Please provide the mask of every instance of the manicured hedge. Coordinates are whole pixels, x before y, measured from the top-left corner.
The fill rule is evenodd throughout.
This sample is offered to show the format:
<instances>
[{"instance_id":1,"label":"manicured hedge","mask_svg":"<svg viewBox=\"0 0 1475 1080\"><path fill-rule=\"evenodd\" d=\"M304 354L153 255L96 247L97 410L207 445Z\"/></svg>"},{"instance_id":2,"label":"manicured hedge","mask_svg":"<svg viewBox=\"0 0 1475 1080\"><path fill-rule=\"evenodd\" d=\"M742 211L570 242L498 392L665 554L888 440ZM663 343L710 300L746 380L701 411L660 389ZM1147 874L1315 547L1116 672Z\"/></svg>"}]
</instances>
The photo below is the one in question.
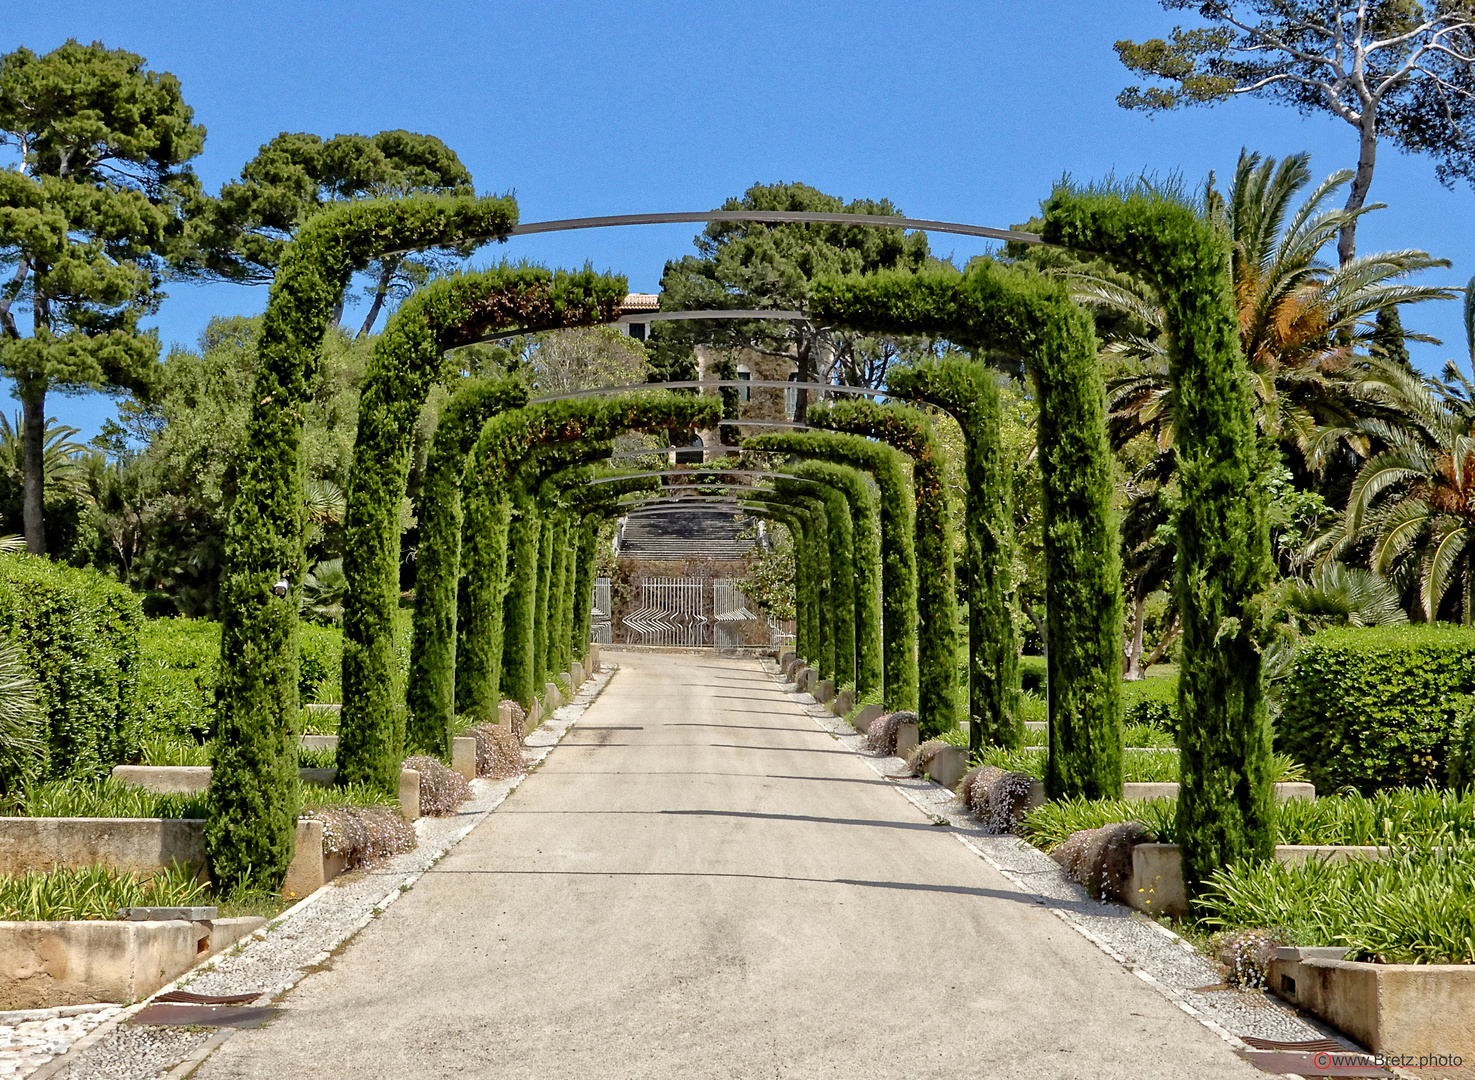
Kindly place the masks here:
<instances>
[{"instance_id":1,"label":"manicured hedge","mask_svg":"<svg viewBox=\"0 0 1475 1080\"><path fill-rule=\"evenodd\" d=\"M1186 888L1191 897L1214 870L1241 859L1269 859L1273 846L1271 735L1260 656L1269 636L1258 599L1270 578L1271 560L1260 448L1252 410L1252 390L1240 344L1240 325L1229 271L1229 238L1196 207L1143 185L1124 190L1081 191L1062 183L1045 205L1044 239L1094 253L1151 284L1163 302L1175 424L1174 456L1179 486L1174 596L1182 621L1179 742L1182 756L1183 797L1178 800L1178 829Z\"/></svg>"},{"instance_id":2,"label":"manicured hedge","mask_svg":"<svg viewBox=\"0 0 1475 1080\"><path fill-rule=\"evenodd\" d=\"M1177 731L1178 679L1177 675L1150 677L1136 681L1123 681L1122 688L1124 726L1139 724L1151 724L1169 731Z\"/></svg>"},{"instance_id":3,"label":"manicured hedge","mask_svg":"<svg viewBox=\"0 0 1475 1080\"><path fill-rule=\"evenodd\" d=\"M439 247L471 247L482 240L506 236L518 218L511 198L417 197L354 201L312 217L283 249L257 343L258 363L244 453L236 465L236 490L226 527L220 584L222 631L218 727L206 844L212 879L223 889L277 889L292 857L297 813L296 710L298 604L306 568L303 535L302 411L327 326L354 273L385 253ZM276 583L285 580L285 595L276 595Z\"/></svg>"},{"instance_id":4,"label":"manicured hedge","mask_svg":"<svg viewBox=\"0 0 1475 1080\"><path fill-rule=\"evenodd\" d=\"M1460 711L1458 695L1475 692L1475 628L1425 624L1413 626L1326 630L1301 643L1284 690L1276 739L1277 749L1303 764L1319 791L1330 792L1347 784L1366 794L1383 788L1445 782L1452 735Z\"/></svg>"},{"instance_id":5,"label":"manicured hedge","mask_svg":"<svg viewBox=\"0 0 1475 1080\"><path fill-rule=\"evenodd\" d=\"M138 750L144 732L138 685L142 615L139 597L109 577L95 571L75 569L31 554L0 555L0 631L19 647L36 687L46 746L40 772L45 779L101 777Z\"/></svg>"}]
</instances>

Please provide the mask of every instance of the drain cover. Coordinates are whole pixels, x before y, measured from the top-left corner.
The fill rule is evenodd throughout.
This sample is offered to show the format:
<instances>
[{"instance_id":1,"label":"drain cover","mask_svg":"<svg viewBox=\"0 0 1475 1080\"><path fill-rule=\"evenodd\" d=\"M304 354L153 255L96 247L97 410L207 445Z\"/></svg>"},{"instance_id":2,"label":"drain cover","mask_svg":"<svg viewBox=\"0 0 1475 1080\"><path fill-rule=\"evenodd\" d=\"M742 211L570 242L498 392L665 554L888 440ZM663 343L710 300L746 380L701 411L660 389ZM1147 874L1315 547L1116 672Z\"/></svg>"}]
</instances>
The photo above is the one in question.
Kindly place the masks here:
<instances>
[{"instance_id":1,"label":"drain cover","mask_svg":"<svg viewBox=\"0 0 1475 1080\"><path fill-rule=\"evenodd\" d=\"M170 1003L166 1004L151 1004L132 1016L128 1023L139 1026L181 1027L188 1026L244 1028L261 1027L280 1012L277 1007L245 1007Z\"/></svg>"}]
</instances>

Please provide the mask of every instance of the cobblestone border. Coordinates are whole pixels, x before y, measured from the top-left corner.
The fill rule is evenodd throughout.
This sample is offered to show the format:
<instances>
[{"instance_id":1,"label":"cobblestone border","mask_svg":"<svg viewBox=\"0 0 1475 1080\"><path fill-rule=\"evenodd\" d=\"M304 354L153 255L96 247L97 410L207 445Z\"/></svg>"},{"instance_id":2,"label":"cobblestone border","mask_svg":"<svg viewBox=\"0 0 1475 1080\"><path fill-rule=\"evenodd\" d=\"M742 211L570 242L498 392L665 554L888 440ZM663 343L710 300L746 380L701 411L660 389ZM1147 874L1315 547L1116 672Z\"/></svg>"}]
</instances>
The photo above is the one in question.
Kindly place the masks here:
<instances>
[{"instance_id":1,"label":"cobblestone border","mask_svg":"<svg viewBox=\"0 0 1475 1080\"><path fill-rule=\"evenodd\" d=\"M472 780L472 796L449 817L417 819L418 847L371 871L351 873L320 888L243 941L156 992L155 996L178 988L215 995L259 991L256 1005L282 1000L297 983L315 972L506 800L522 781L538 768L609 683L619 666L605 663L605 670L586 681L569 703L554 711L525 741L526 774L508 780ZM125 1027L125 1021L148 1002L128 1006L108 1005L72 1007L78 1011L112 1011L64 1046L53 1041L56 1055L20 1069L0 1073L0 1080L148 1080L187 1076L235 1030ZM4 1022L16 1014L0 1014L0 1048L4 1048L7 1032L19 1029ZM48 1014L66 1010L38 1010Z\"/></svg>"}]
</instances>

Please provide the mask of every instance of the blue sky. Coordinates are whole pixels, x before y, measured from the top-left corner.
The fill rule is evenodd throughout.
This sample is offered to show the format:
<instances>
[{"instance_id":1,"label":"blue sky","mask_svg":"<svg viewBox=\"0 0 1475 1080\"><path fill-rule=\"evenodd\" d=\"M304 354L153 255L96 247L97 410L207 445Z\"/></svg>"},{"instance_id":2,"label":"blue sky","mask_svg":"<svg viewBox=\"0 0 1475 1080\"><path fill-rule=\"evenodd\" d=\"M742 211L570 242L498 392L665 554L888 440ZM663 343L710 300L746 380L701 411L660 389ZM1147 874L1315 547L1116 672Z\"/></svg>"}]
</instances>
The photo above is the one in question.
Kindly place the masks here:
<instances>
[{"instance_id":1,"label":"blue sky","mask_svg":"<svg viewBox=\"0 0 1475 1080\"><path fill-rule=\"evenodd\" d=\"M459 153L482 192L515 192L524 221L587 215L712 208L755 182L802 181L844 198L887 196L911 216L1002 226L1026 220L1059 177L1176 172L1196 184L1212 170L1229 175L1242 145L1276 156L1308 150L1317 176L1355 164L1354 132L1329 116L1304 117L1266 102L1241 101L1149 119L1117 108L1114 95L1130 80L1111 49L1115 40L1163 35L1175 20L1153 0L1060 0L881 3L557 2L223 2L30 0L10 6L4 46L49 50L70 36L130 49L177 76L209 138L196 168L213 191L279 131L366 134L396 127L438 135ZM1440 188L1428 160L1406 157L1385 144L1371 197L1390 206L1363 220L1358 249L1421 247L1455 264L1425 278L1459 286L1475 271L1474 192ZM657 226L521 237L482 254L624 272L635 291L654 291L665 260L689 252L694 226ZM156 320L164 342L192 345L211 315L259 312L267 301L264 287L175 285ZM1413 308L1405 325L1444 338L1444 347L1416 346L1416 360L1428 370L1465 353L1457 304ZM106 397L51 398L49 412L92 435L112 407ZM932 250L964 259L984 249L966 238L936 235Z\"/></svg>"}]
</instances>

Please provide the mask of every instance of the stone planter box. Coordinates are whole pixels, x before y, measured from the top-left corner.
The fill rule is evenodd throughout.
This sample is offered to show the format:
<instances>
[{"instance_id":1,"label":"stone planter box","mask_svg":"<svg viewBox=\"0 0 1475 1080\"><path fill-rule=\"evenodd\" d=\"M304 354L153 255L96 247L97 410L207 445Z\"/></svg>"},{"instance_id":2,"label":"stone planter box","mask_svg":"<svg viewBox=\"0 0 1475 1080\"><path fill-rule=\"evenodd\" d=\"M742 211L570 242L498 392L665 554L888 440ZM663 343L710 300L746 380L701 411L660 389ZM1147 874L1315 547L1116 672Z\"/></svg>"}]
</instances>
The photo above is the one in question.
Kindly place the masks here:
<instances>
[{"instance_id":1,"label":"stone planter box","mask_svg":"<svg viewBox=\"0 0 1475 1080\"><path fill-rule=\"evenodd\" d=\"M577 660L571 661L569 674L571 691L583 685L587 678L583 665Z\"/></svg>"},{"instance_id":2,"label":"stone planter box","mask_svg":"<svg viewBox=\"0 0 1475 1080\"><path fill-rule=\"evenodd\" d=\"M922 769L934 781L950 791L954 790L968 769L968 747L944 746L939 748L921 763Z\"/></svg>"},{"instance_id":3,"label":"stone planter box","mask_svg":"<svg viewBox=\"0 0 1475 1080\"><path fill-rule=\"evenodd\" d=\"M550 714L563 704L562 697L558 687L554 682L547 682L544 688L544 704L546 711Z\"/></svg>"},{"instance_id":4,"label":"stone planter box","mask_svg":"<svg viewBox=\"0 0 1475 1080\"><path fill-rule=\"evenodd\" d=\"M268 921L257 916L198 922L85 920L42 922L0 922L0 1010L29 1009L102 1002L125 1003L145 998L195 966L263 926Z\"/></svg>"},{"instance_id":5,"label":"stone planter box","mask_svg":"<svg viewBox=\"0 0 1475 1080\"><path fill-rule=\"evenodd\" d=\"M476 779L476 740L473 736L452 738L452 769L468 781Z\"/></svg>"},{"instance_id":6,"label":"stone planter box","mask_svg":"<svg viewBox=\"0 0 1475 1080\"><path fill-rule=\"evenodd\" d=\"M919 725L915 722L900 723L897 728L895 755L905 760L919 744Z\"/></svg>"},{"instance_id":7,"label":"stone planter box","mask_svg":"<svg viewBox=\"0 0 1475 1080\"><path fill-rule=\"evenodd\" d=\"M841 690L830 703L831 710L834 715L843 716L849 713L854 707L854 690Z\"/></svg>"},{"instance_id":8,"label":"stone planter box","mask_svg":"<svg viewBox=\"0 0 1475 1080\"><path fill-rule=\"evenodd\" d=\"M819 683L818 673L812 668L804 667L796 674L796 684L799 691L813 694Z\"/></svg>"},{"instance_id":9,"label":"stone planter box","mask_svg":"<svg viewBox=\"0 0 1475 1080\"><path fill-rule=\"evenodd\" d=\"M205 870L204 820L195 819L29 818L0 818L0 872L9 875L84 867L99 864L140 873L159 873L177 864L203 877ZM287 896L304 896L322 886L343 868L333 869L323 855L323 822L301 818L297 823L294 858L287 871L282 893Z\"/></svg>"},{"instance_id":10,"label":"stone planter box","mask_svg":"<svg viewBox=\"0 0 1475 1080\"><path fill-rule=\"evenodd\" d=\"M588 670L591 675L600 673L602 671L600 654L600 643L591 643L588 648L587 656L588 666Z\"/></svg>"},{"instance_id":11,"label":"stone planter box","mask_svg":"<svg viewBox=\"0 0 1475 1080\"><path fill-rule=\"evenodd\" d=\"M1279 948L1267 971L1271 991L1322 1019L1376 1053L1464 1053L1475 1044L1475 965L1441 965L1371 964L1315 955L1328 950Z\"/></svg>"},{"instance_id":12,"label":"stone planter box","mask_svg":"<svg viewBox=\"0 0 1475 1080\"><path fill-rule=\"evenodd\" d=\"M1132 875L1128 884L1126 901L1130 907L1149 914L1181 917L1187 914L1187 904L1182 875L1181 855L1176 844L1144 843L1132 847ZM1315 846L1277 845L1273 853L1277 861L1289 864L1298 864L1314 858L1330 861L1342 861L1355 858L1379 859L1387 853L1388 848L1376 847L1320 845Z\"/></svg>"},{"instance_id":13,"label":"stone planter box","mask_svg":"<svg viewBox=\"0 0 1475 1080\"><path fill-rule=\"evenodd\" d=\"M784 650L779 655L777 659L778 666L782 669L786 669L787 665L796 658L796 654L790 650Z\"/></svg>"},{"instance_id":14,"label":"stone planter box","mask_svg":"<svg viewBox=\"0 0 1475 1080\"><path fill-rule=\"evenodd\" d=\"M1158 798L1178 798L1179 784L1175 782L1123 782L1123 798L1130 801L1145 801ZM1313 784L1300 782L1294 783L1277 783L1273 785L1275 801L1282 802L1296 800L1315 801L1316 791Z\"/></svg>"},{"instance_id":15,"label":"stone planter box","mask_svg":"<svg viewBox=\"0 0 1475 1080\"><path fill-rule=\"evenodd\" d=\"M299 737L299 744L304 748L308 749L336 751L338 739L338 735L316 735L308 734Z\"/></svg>"},{"instance_id":16,"label":"stone planter box","mask_svg":"<svg viewBox=\"0 0 1475 1080\"><path fill-rule=\"evenodd\" d=\"M883 715L883 711L881 705L871 704L862 708L852 720L852 725L860 734L864 735L868 733L870 724L876 719Z\"/></svg>"},{"instance_id":17,"label":"stone planter box","mask_svg":"<svg viewBox=\"0 0 1475 1080\"><path fill-rule=\"evenodd\" d=\"M819 682L814 694L816 700L822 703L828 703L833 700L835 693L835 685L833 680L826 679Z\"/></svg>"},{"instance_id":18,"label":"stone planter box","mask_svg":"<svg viewBox=\"0 0 1475 1080\"><path fill-rule=\"evenodd\" d=\"M112 773L114 779L158 793L196 793L208 789L211 775L210 766L115 766ZM400 806L402 815L411 821L419 817L419 773L402 768L400 782ZM336 768L299 768L299 777L302 782L326 786L335 784ZM464 738L453 742L468 743L472 773L474 779L475 738ZM332 746L336 749L336 736L302 736L303 739L333 740ZM468 752L463 745L462 755Z\"/></svg>"}]
</instances>

